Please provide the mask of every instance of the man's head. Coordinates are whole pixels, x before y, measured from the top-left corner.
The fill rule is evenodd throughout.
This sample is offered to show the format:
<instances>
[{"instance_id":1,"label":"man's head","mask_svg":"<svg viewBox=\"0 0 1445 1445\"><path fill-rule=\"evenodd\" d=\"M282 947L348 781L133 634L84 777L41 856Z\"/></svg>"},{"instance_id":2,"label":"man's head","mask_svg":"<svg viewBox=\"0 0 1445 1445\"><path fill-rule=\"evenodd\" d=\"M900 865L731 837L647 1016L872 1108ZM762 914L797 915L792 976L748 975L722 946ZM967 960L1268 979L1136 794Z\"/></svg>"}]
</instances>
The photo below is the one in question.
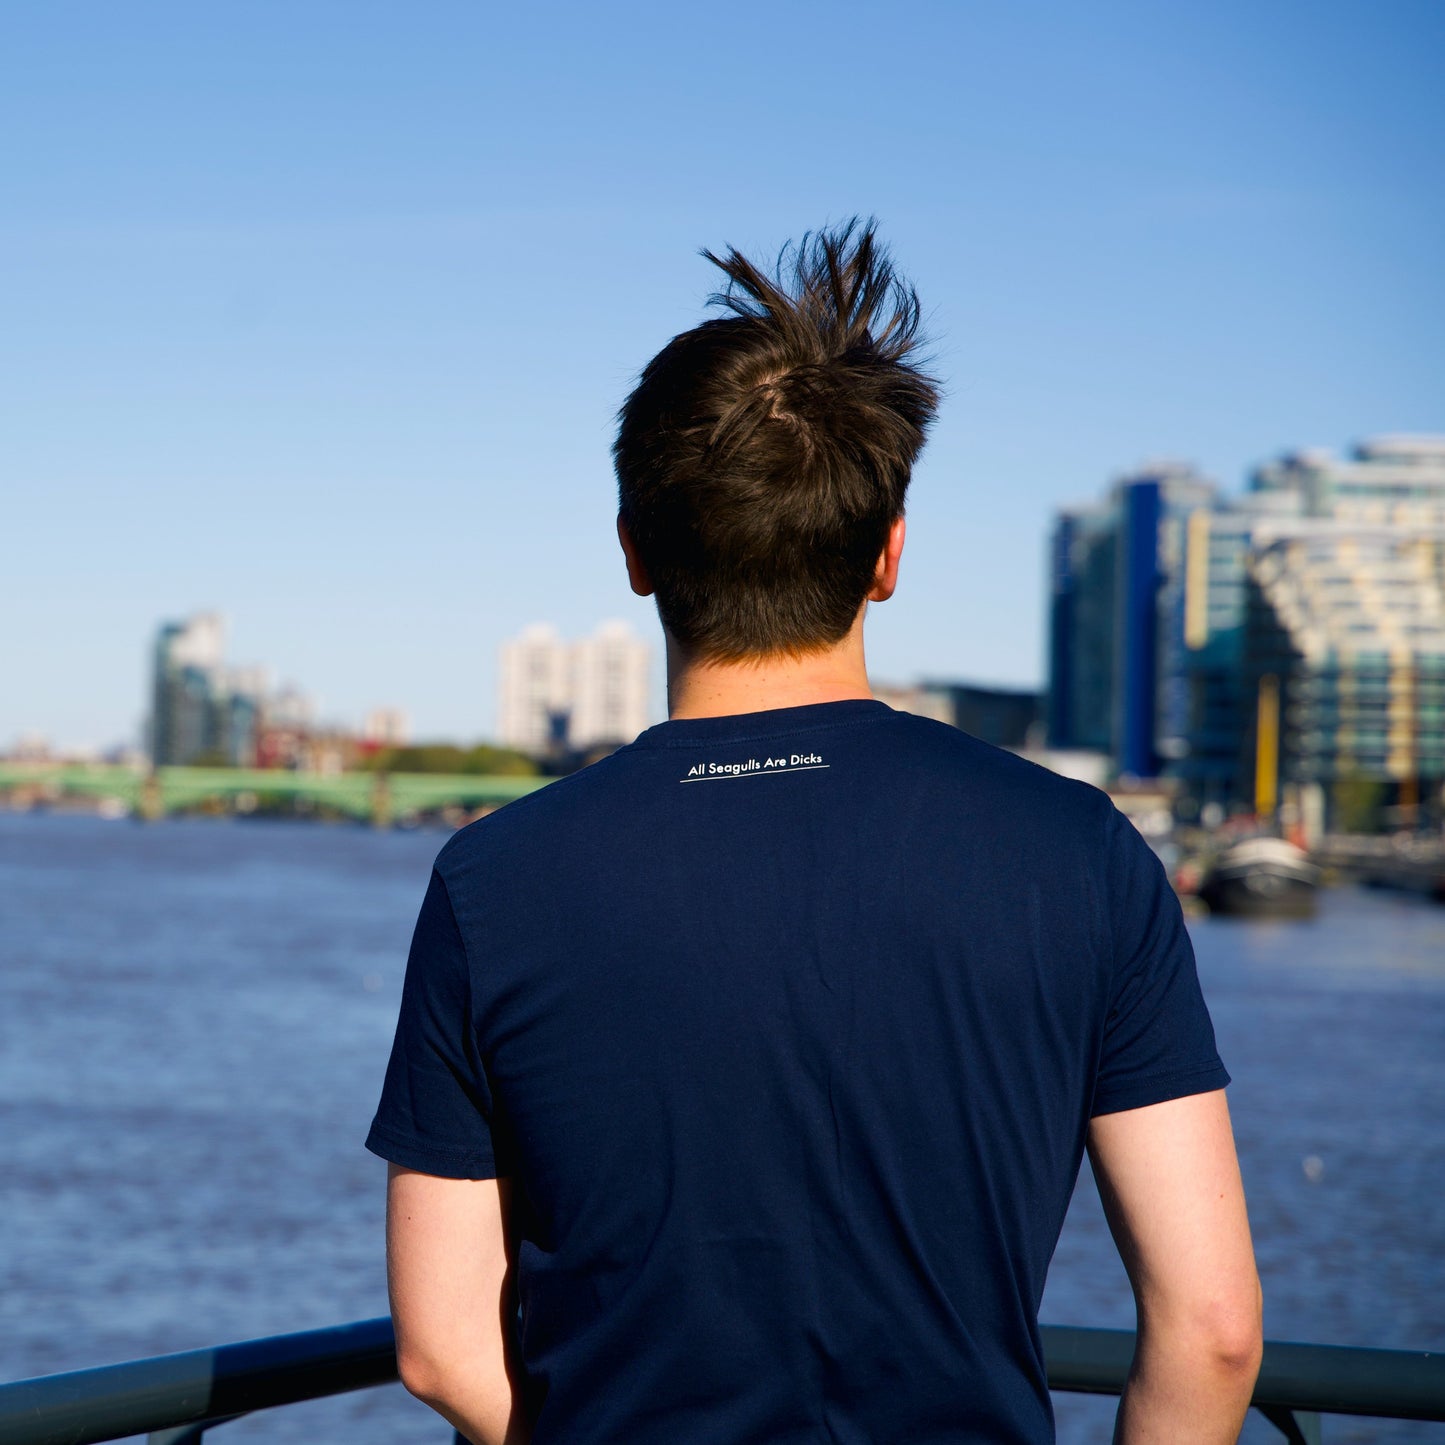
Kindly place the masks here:
<instances>
[{"instance_id":1,"label":"man's head","mask_svg":"<svg viewBox=\"0 0 1445 1445\"><path fill-rule=\"evenodd\" d=\"M703 253L728 276L727 289L711 300L727 312L676 337L649 363L621 411L614 456L619 485L619 517L656 597L663 624L682 647L699 659L730 661L778 653L803 654L830 647L846 636L871 589L891 526L902 515L909 476L938 403L937 387L911 358L918 341L919 305L913 289L895 275L869 224L850 223L785 249L771 277L731 248L725 258Z\"/></svg>"}]
</instances>

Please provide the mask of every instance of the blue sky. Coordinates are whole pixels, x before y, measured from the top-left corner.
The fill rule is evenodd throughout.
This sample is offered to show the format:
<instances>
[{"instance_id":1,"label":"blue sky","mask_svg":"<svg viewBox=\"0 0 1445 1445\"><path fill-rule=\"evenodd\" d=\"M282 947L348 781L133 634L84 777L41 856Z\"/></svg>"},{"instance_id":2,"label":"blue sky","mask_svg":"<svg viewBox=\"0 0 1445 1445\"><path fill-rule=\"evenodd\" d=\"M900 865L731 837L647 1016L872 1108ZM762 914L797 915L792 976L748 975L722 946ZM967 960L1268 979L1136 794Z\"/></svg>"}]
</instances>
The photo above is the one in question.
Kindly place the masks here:
<instances>
[{"instance_id":1,"label":"blue sky","mask_svg":"<svg viewBox=\"0 0 1445 1445\"><path fill-rule=\"evenodd\" d=\"M1445 10L1436 3L976 4L491 5L451 3L51 4L0 9L0 745L33 728L64 744L107 743L137 734L150 638L158 621L210 606L228 615L232 660L265 662L349 722L380 702L407 707L420 734L476 738L493 731L496 645L534 619L579 633L614 615L653 635L651 609L627 591L612 535L611 419L638 368L670 335L696 321L713 283L699 246L763 251L826 221L871 213L924 299L948 398L913 489L901 591L870 620L873 674L1034 684L1042 678L1045 538L1052 512L1149 456L1183 457L1235 488L1251 465L1288 447L1346 444L1377 431L1445 431Z\"/></svg>"}]
</instances>

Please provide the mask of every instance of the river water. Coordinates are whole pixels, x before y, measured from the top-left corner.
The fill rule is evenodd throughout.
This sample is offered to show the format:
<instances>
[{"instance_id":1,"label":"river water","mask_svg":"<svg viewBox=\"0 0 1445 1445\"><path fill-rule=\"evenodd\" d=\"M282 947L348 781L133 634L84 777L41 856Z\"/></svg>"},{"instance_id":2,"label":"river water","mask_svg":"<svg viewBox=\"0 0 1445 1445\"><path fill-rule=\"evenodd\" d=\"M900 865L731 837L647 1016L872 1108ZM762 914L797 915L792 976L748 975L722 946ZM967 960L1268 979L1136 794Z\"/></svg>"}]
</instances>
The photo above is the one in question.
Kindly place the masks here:
<instances>
[{"instance_id":1,"label":"river water","mask_svg":"<svg viewBox=\"0 0 1445 1445\"><path fill-rule=\"evenodd\" d=\"M145 826L80 817L0 814L0 1380L368 1318L387 1311L381 1246L383 1165L361 1149L390 1043L411 924L442 834L202 819ZM1306 925L1204 921L1191 926L1223 1056L1234 1077L1231 1099L1273 1338L1418 1349L1445 1347L1445 908L1412 899L1344 889L1326 896L1320 918ZM219 1442L448 1442L449 1430L396 1386L254 1416L210 1436ZM1131 1327L1131 1300L1086 1171L1056 1256L1042 1315L1049 1322ZM1445 1427L1328 1418L1326 1441L1445 1442ZM1056 1396L1060 1441L1108 1441L1112 1401ZM1279 1440L1272 1428L1252 1419L1246 1441Z\"/></svg>"}]
</instances>

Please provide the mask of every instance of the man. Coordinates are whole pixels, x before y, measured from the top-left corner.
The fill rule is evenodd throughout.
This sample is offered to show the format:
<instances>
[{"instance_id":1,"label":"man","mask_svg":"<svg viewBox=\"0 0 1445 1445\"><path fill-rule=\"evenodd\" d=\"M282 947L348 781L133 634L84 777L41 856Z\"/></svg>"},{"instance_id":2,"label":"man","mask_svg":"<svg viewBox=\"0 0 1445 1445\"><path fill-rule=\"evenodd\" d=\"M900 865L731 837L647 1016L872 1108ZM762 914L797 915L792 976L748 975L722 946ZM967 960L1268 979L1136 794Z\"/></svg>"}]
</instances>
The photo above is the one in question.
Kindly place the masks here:
<instances>
[{"instance_id":1,"label":"man","mask_svg":"<svg viewBox=\"0 0 1445 1445\"><path fill-rule=\"evenodd\" d=\"M440 853L416 929L395 1045L369 1147L389 1160L388 1266L402 1380L474 1441L716 1445L1051 1441L1053 1428L1036 1316L1049 1262L1086 1145L1139 1303L1139 1347L1118 1420L1120 1441L1215 1442L1237 1437L1260 1357L1259 1292L1217 1053L1177 903L1154 856L1101 793L871 699L861 643L865 607L893 594L904 543L904 495L937 395L914 361L918 300L893 274L868 226L806 238L771 278L731 251L721 315L674 339L648 366L622 411L616 447L621 541L633 590L656 598L667 641L670 718L609 758L461 831Z\"/></svg>"}]
</instances>

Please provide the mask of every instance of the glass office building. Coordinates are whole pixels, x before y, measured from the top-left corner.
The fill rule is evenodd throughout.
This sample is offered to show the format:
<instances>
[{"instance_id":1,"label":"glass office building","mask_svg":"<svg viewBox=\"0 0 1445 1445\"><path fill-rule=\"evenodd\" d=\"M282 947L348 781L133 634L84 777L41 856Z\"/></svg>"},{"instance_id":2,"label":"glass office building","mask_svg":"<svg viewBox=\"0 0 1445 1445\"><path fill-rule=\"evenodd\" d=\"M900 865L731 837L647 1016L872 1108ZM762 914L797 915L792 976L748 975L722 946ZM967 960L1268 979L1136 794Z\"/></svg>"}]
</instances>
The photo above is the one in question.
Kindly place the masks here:
<instances>
[{"instance_id":1,"label":"glass office building","mask_svg":"<svg viewBox=\"0 0 1445 1445\"><path fill-rule=\"evenodd\" d=\"M1445 780L1445 527L1332 529L1277 539L1256 549L1249 563L1245 677L1251 688L1267 675L1278 678L1281 702L1280 773L1285 783L1322 786L1326 797L1342 782L1369 782L1389 785L1394 801L1433 802Z\"/></svg>"},{"instance_id":2,"label":"glass office building","mask_svg":"<svg viewBox=\"0 0 1445 1445\"><path fill-rule=\"evenodd\" d=\"M1392 436L1365 441L1344 458L1320 450L1289 453L1256 469L1242 495L1224 496L1186 466L1146 469L1117 483L1104 503L1059 514L1051 543L1049 738L1054 746L1102 750L1118 776L1173 776L1196 800L1247 805L1253 792L1255 710L1260 678L1274 674L1285 687L1285 781L1362 777L1428 790L1435 785L1436 628L1444 625L1445 438ZM1360 708L1385 708L1383 732Z\"/></svg>"},{"instance_id":3,"label":"glass office building","mask_svg":"<svg viewBox=\"0 0 1445 1445\"><path fill-rule=\"evenodd\" d=\"M1183 754L1189 702L1183 680L1185 573L1188 517L1213 503L1216 488L1186 465L1170 463L1142 469L1117 481L1104 504L1060 513L1051 542L1050 679L1047 718L1049 746L1062 749L1085 749L1110 753L1118 774L1143 779L1158 776L1166 760Z\"/></svg>"}]
</instances>

